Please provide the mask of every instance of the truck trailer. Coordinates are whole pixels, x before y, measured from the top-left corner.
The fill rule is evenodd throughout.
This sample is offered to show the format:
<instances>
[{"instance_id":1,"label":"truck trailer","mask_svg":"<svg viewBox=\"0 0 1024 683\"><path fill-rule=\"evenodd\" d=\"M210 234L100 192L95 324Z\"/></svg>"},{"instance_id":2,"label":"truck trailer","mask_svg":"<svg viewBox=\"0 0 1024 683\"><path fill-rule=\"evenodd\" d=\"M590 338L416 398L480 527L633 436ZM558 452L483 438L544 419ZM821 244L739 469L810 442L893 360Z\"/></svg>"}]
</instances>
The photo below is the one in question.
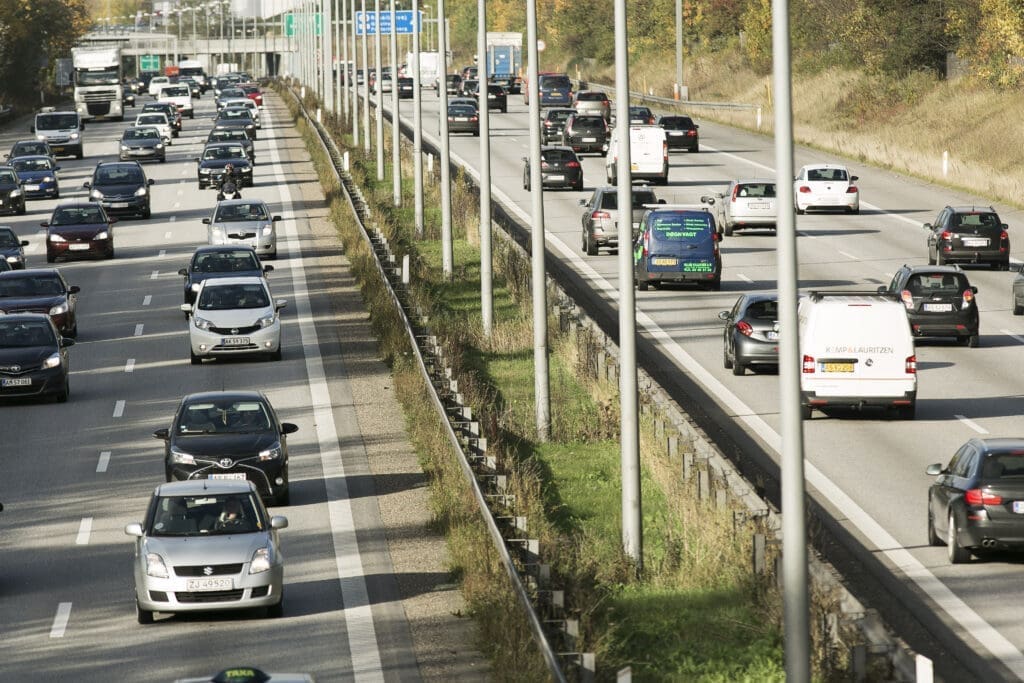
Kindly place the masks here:
<instances>
[{"instance_id":1,"label":"truck trailer","mask_svg":"<svg viewBox=\"0 0 1024 683\"><path fill-rule=\"evenodd\" d=\"M520 93L522 82L521 76L522 60L522 34L513 32L486 32L486 46L487 72L490 82L503 85L508 93Z\"/></svg>"},{"instance_id":2,"label":"truck trailer","mask_svg":"<svg viewBox=\"0 0 1024 683\"><path fill-rule=\"evenodd\" d=\"M124 116L123 104L124 98L123 74L121 60L121 48L117 45L72 48L73 83L75 108L83 120L99 118L123 120Z\"/></svg>"}]
</instances>

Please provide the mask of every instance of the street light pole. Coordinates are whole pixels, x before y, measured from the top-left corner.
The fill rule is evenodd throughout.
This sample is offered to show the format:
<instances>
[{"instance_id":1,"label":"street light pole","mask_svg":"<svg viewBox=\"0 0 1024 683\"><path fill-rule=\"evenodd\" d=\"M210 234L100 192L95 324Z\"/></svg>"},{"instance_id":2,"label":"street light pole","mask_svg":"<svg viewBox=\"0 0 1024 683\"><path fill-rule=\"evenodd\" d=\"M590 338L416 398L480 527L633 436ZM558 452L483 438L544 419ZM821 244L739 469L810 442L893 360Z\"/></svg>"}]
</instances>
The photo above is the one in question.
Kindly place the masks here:
<instances>
[{"instance_id":1,"label":"street light pole","mask_svg":"<svg viewBox=\"0 0 1024 683\"><path fill-rule=\"evenodd\" d=\"M481 252L481 310L483 334L488 340L491 336L493 323L492 260L491 189L490 149L489 141L490 127L488 96L488 81L487 62L484 58L479 66L478 91L481 104L480 115L480 178L479 233ZM486 0L478 0L477 9L478 18L477 49L479 54L484 55L486 48Z\"/></svg>"},{"instance_id":2,"label":"street light pole","mask_svg":"<svg viewBox=\"0 0 1024 683\"><path fill-rule=\"evenodd\" d=\"M400 91L398 87L398 56L396 14L395 9L395 0L391 0L390 5L391 25L390 42L390 52L392 79L392 168L393 190L393 204L397 207L401 206L401 149L400 126Z\"/></svg>"},{"instance_id":3,"label":"street light pole","mask_svg":"<svg viewBox=\"0 0 1024 683\"><path fill-rule=\"evenodd\" d=\"M413 57L412 62L414 85L413 165L414 181L414 226L416 236L421 239L424 237L424 199L422 147L422 86L420 70L420 37L422 29L421 15L419 7L419 0L412 0L413 23L412 48ZM442 78L440 95L445 94L445 76L446 70L442 61Z\"/></svg>"}]
</instances>

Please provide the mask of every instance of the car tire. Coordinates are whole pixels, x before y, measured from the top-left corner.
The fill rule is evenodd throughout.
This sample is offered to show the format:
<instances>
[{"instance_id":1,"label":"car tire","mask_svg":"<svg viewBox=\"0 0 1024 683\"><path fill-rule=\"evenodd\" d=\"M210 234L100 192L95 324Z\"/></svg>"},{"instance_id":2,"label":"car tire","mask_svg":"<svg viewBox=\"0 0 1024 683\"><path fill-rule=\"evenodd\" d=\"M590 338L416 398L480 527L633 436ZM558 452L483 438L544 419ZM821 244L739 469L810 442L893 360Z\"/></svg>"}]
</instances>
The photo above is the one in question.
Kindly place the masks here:
<instances>
[{"instance_id":1,"label":"car tire","mask_svg":"<svg viewBox=\"0 0 1024 683\"><path fill-rule=\"evenodd\" d=\"M272 352L268 355L270 361L278 361L282 360L282 352L280 346L276 351Z\"/></svg>"},{"instance_id":2,"label":"car tire","mask_svg":"<svg viewBox=\"0 0 1024 683\"><path fill-rule=\"evenodd\" d=\"M277 507L290 506L290 490L287 479L285 485L286 487L283 492L278 494L274 499L274 506Z\"/></svg>"},{"instance_id":3,"label":"car tire","mask_svg":"<svg viewBox=\"0 0 1024 683\"><path fill-rule=\"evenodd\" d=\"M69 379L65 379L65 382L62 390L55 395L55 399L57 403L64 403L68 400L70 391L69 390Z\"/></svg>"},{"instance_id":4,"label":"car tire","mask_svg":"<svg viewBox=\"0 0 1024 683\"><path fill-rule=\"evenodd\" d=\"M938 535L935 530L934 523L934 516L931 510L931 501L929 501L929 509L927 519L927 540L929 546L940 546L945 545L943 541Z\"/></svg>"},{"instance_id":5,"label":"car tire","mask_svg":"<svg viewBox=\"0 0 1024 683\"><path fill-rule=\"evenodd\" d=\"M84 154L82 151L78 151L76 154L76 159L78 159L80 160L84 158Z\"/></svg>"},{"instance_id":6,"label":"car tire","mask_svg":"<svg viewBox=\"0 0 1024 683\"><path fill-rule=\"evenodd\" d=\"M152 214L150 205L148 206L142 211L141 216L144 219L150 219Z\"/></svg>"},{"instance_id":7,"label":"car tire","mask_svg":"<svg viewBox=\"0 0 1024 683\"><path fill-rule=\"evenodd\" d=\"M637 281L637 289L640 291L648 291L649 287L649 283L646 281Z\"/></svg>"},{"instance_id":8,"label":"car tire","mask_svg":"<svg viewBox=\"0 0 1024 683\"><path fill-rule=\"evenodd\" d=\"M954 513L951 510L948 516L947 537L946 541L948 558L951 564L963 564L969 561L971 555L970 551L964 548L959 545Z\"/></svg>"},{"instance_id":9,"label":"car tire","mask_svg":"<svg viewBox=\"0 0 1024 683\"><path fill-rule=\"evenodd\" d=\"M813 408L809 405L801 404L800 408L801 420L811 420Z\"/></svg>"},{"instance_id":10,"label":"car tire","mask_svg":"<svg viewBox=\"0 0 1024 683\"><path fill-rule=\"evenodd\" d=\"M24 201L23 201L20 207L17 211L17 215L25 215L27 211L26 205Z\"/></svg>"},{"instance_id":11,"label":"car tire","mask_svg":"<svg viewBox=\"0 0 1024 683\"><path fill-rule=\"evenodd\" d=\"M1012 314L1016 316L1024 314L1024 306L1017 303L1016 297L1013 297L1011 302Z\"/></svg>"},{"instance_id":12,"label":"car tire","mask_svg":"<svg viewBox=\"0 0 1024 683\"><path fill-rule=\"evenodd\" d=\"M154 612L149 610L144 610L136 600L136 610L137 622L141 625L151 625L154 621Z\"/></svg>"},{"instance_id":13,"label":"car tire","mask_svg":"<svg viewBox=\"0 0 1024 683\"><path fill-rule=\"evenodd\" d=\"M728 237L733 235L733 228L731 224L727 223L726 223L724 227L724 235Z\"/></svg>"},{"instance_id":14,"label":"car tire","mask_svg":"<svg viewBox=\"0 0 1024 683\"><path fill-rule=\"evenodd\" d=\"M721 291L721 278L716 278L707 285L707 291Z\"/></svg>"},{"instance_id":15,"label":"car tire","mask_svg":"<svg viewBox=\"0 0 1024 683\"><path fill-rule=\"evenodd\" d=\"M733 376L741 376L745 375L745 366L740 360L738 356L733 362L731 368Z\"/></svg>"},{"instance_id":16,"label":"car tire","mask_svg":"<svg viewBox=\"0 0 1024 683\"><path fill-rule=\"evenodd\" d=\"M203 359L190 350L190 365L201 365Z\"/></svg>"},{"instance_id":17,"label":"car tire","mask_svg":"<svg viewBox=\"0 0 1024 683\"><path fill-rule=\"evenodd\" d=\"M575 184L573 188L576 191L582 191L583 189L583 183L581 179L580 181Z\"/></svg>"},{"instance_id":18,"label":"car tire","mask_svg":"<svg viewBox=\"0 0 1024 683\"><path fill-rule=\"evenodd\" d=\"M55 256L51 253L48 251L46 255L46 262L49 263L54 263L55 261Z\"/></svg>"},{"instance_id":19,"label":"car tire","mask_svg":"<svg viewBox=\"0 0 1024 683\"><path fill-rule=\"evenodd\" d=\"M584 242L586 250L586 254L589 256L597 256L599 252L599 248L597 244L587 236Z\"/></svg>"},{"instance_id":20,"label":"car tire","mask_svg":"<svg viewBox=\"0 0 1024 683\"><path fill-rule=\"evenodd\" d=\"M797 215L804 215L806 210L799 208L798 204L796 207L796 211Z\"/></svg>"},{"instance_id":21,"label":"car tire","mask_svg":"<svg viewBox=\"0 0 1024 683\"><path fill-rule=\"evenodd\" d=\"M67 336L73 339L77 339L78 333L77 320L75 326L68 331Z\"/></svg>"},{"instance_id":22,"label":"car tire","mask_svg":"<svg viewBox=\"0 0 1024 683\"><path fill-rule=\"evenodd\" d=\"M977 348L980 344L980 334L972 334L967 337L967 341L966 345L970 348Z\"/></svg>"},{"instance_id":23,"label":"car tire","mask_svg":"<svg viewBox=\"0 0 1024 683\"><path fill-rule=\"evenodd\" d=\"M166 161L166 157L162 157L159 159L160 163L165 163Z\"/></svg>"},{"instance_id":24,"label":"car tire","mask_svg":"<svg viewBox=\"0 0 1024 683\"><path fill-rule=\"evenodd\" d=\"M53 197L55 199L59 199L60 197L60 193L59 189L57 189L54 194Z\"/></svg>"},{"instance_id":25,"label":"car tire","mask_svg":"<svg viewBox=\"0 0 1024 683\"><path fill-rule=\"evenodd\" d=\"M115 249L116 248L112 247L106 252L105 257L106 259L110 260L114 259L116 254Z\"/></svg>"}]
</instances>

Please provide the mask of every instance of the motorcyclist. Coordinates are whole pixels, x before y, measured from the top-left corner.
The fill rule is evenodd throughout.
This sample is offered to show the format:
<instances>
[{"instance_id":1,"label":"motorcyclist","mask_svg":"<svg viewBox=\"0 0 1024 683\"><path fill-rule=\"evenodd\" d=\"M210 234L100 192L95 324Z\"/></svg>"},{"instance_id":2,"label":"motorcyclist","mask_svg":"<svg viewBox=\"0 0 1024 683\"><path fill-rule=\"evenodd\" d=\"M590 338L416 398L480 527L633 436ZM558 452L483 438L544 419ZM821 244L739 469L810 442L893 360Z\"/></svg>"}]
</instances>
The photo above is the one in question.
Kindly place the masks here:
<instances>
[{"instance_id":1,"label":"motorcyclist","mask_svg":"<svg viewBox=\"0 0 1024 683\"><path fill-rule=\"evenodd\" d=\"M225 165L222 173L219 178L218 187L218 199L220 200L228 196L236 199L241 197L239 190L240 178L235 172L234 165L230 163Z\"/></svg>"}]
</instances>

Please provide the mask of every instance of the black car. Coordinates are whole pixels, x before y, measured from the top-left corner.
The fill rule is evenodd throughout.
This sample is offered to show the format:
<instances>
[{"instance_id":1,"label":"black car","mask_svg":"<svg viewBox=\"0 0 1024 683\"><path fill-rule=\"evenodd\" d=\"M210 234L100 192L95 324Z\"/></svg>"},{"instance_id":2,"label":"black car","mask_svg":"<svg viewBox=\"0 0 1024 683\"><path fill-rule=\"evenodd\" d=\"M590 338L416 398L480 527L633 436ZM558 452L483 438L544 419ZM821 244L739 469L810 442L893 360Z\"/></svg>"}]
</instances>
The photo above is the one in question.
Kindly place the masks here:
<instances>
[{"instance_id":1,"label":"black car","mask_svg":"<svg viewBox=\"0 0 1024 683\"><path fill-rule=\"evenodd\" d=\"M927 466L926 473L937 478L928 491L927 534L929 546L946 545L949 561L954 564L967 563L973 554L982 558L986 552L1024 549L1024 440L1015 438L972 438L958 449L947 466L938 463Z\"/></svg>"},{"instance_id":2,"label":"black car","mask_svg":"<svg viewBox=\"0 0 1024 683\"><path fill-rule=\"evenodd\" d=\"M976 300L977 288L970 284L965 272L958 266L903 266L897 270L888 287L879 287L877 292L895 295L904 303L912 332L915 338L924 337L954 337L959 343L973 347L978 347L980 325L978 304Z\"/></svg>"},{"instance_id":3,"label":"black car","mask_svg":"<svg viewBox=\"0 0 1024 683\"><path fill-rule=\"evenodd\" d=\"M448 74L445 78L445 85L447 94L454 95L461 93L462 79L461 75L457 74ZM440 81L436 81L434 85L435 92L440 96Z\"/></svg>"},{"instance_id":4,"label":"black car","mask_svg":"<svg viewBox=\"0 0 1024 683\"><path fill-rule=\"evenodd\" d=\"M58 258L68 258L80 256L94 256L110 259L115 258L114 233L113 225L120 219L108 216L101 202L76 200L61 203L54 210L49 220L41 222L40 226L46 228L46 263L52 263Z\"/></svg>"},{"instance_id":5,"label":"black car","mask_svg":"<svg viewBox=\"0 0 1024 683\"><path fill-rule=\"evenodd\" d=\"M287 505L289 501L288 454L286 436L299 430L295 424L280 421L270 402L262 392L248 391L190 393L181 400L169 428L156 429L154 437L165 441L165 475L167 481L198 479L245 479L253 483L264 500L276 505Z\"/></svg>"},{"instance_id":6,"label":"black car","mask_svg":"<svg viewBox=\"0 0 1024 683\"><path fill-rule=\"evenodd\" d=\"M7 271L0 273L0 309L7 315L15 313L45 313L63 336L77 337L77 295L81 289L76 285L68 285L61 272L55 268L39 268Z\"/></svg>"},{"instance_id":7,"label":"black car","mask_svg":"<svg viewBox=\"0 0 1024 683\"><path fill-rule=\"evenodd\" d=\"M731 369L733 375L742 376L747 368L753 366L778 367L779 336L778 301L776 293L754 293L741 295L730 310L719 312L719 318L725 322L723 340L723 365L725 369Z\"/></svg>"},{"instance_id":8,"label":"black car","mask_svg":"<svg viewBox=\"0 0 1024 683\"><path fill-rule=\"evenodd\" d=\"M489 109L496 109L506 114L508 110L507 97L507 92L501 85L493 84L487 84L487 105Z\"/></svg>"},{"instance_id":9,"label":"black car","mask_svg":"<svg viewBox=\"0 0 1024 683\"><path fill-rule=\"evenodd\" d=\"M923 227L929 234L927 240L929 264L961 263L972 264L984 263L1001 270L1009 270L1010 245L1006 226L992 207L961 206L957 207L946 206L932 223L925 223Z\"/></svg>"},{"instance_id":10,"label":"black car","mask_svg":"<svg viewBox=\"0 0 1024 683\"><path fill-rule=\"evenodd\" d=\"M415 92L414 78L401 76L397 80L397 91L399 99L413 99Z\"/></svg>"},{"instance_id":11,"label":"black car","mask_svg":"<svg viewBox=\"0 0 1024 683\"><path fill-rule=\"evenodd\" d=\"M656 123L666 131L666 142L669 150L685 150L689 152L699 152L699 127L689 116L671 115L662 115Z\"/></svg>"},{"instance_id":12,"label":"black car","mask_svg":"<svg viewBox=\"0 0 1024 683\"><path fill-rule=\"evenodd\" d=\"M550 146L541 147L541 173L542 187L552 187L582 190L583 186L583 170L579 160L574 151L568 147ZM523 188L529 190L531 186L531 173L529 157L523 157L524 165Z\"/></svg>"},{"instance_id":13,"label":"black car","mask_svg":"<svg viewBox=\"0 0 1024 683\"><path fill-rule=\"evenodd\" d=\"M243 130L223 129L217 130L210 131L207 137L206 143L225 142L235 142L242 145L251 163L255 165L255 146L252 139Z\"/></svg>"},{"instance_id":14,"label":"black car","mask_svg":"<svg viewBox=\"0 0 1024 683\"><path fill-rule=\"evenodd\" d=\"M166 114L172 130L172 137L178 137L182 128L182 115L175 104L168 102L151 102L145 104L140 113L159 112Z\"/></svg>"},{"instance_id":15,"label":"black car","mask_svg":"<svg viewBox=\"0 0 1024 683\"><path fill-rule=\"evenodd\" d=\"M184 303L194 303L200 283L209 278L264 276L275 269L272 265L263 265L252 247L227 245L206 245L196 248L188 267L180 269L177 274L184 276Z\"/></svg>"},{"instance_id":16,"label":"black car","mask_svg":"<svg viewBox=\"0 0 1024 683\"><path fill-rule=\"evenodd\" d=\"M448 106L448 130L450 134L459 133L469 133L475 136L480 136L480 124L478 111L474 106L461 104L456 104Z\"/></svg>"},{"instance_id":17,"label":"black car","mask_svg":"<svg viewBox=\"0 0 1024 683\"><path fill-rule=\"evenodd\" d=\"M19 239L13 228L9 226L0 226L0 258L9 265L12 270L25 268L25 260L24 247L29 245L28 240Z\"/></svg>"},{"instance_id":18,"label":"black car","mask_svg":"<svg viewBox=\"0 0 1024 683\"><path fill-rule=\"evenodd\" d=\"M120 214L137 215L147 220L151 215L151 194L149 189L155 182L147 178L144 171L138 161L120 161L118 162L104 162L97 165L90 180L83 183L83 188L89 190L89 200L99 202L109 215Z\"/></svg>"},{"instance_id":19,"label":"black car","mask_svg":"<svg viewBox=\"0 0 1024 683\"><path fill-rule=\"evenodd\" d=\"M154 127L140 126L142 127L128 127L123 133L119 145L119 159L123 161L153 159L162 162L166 162L166 150L158 129Z\"/></svg>"},{"instance_id":20,"label":"black car","mask_svg":"<svg viewBox=\"0 0 1024 683\"><path fill-rule=\"evenodd\" d=\"M576 110L569 108L551 108L545 110L542 116L541 123L541 137L544 144L556 143L561 141L562 137L562 132L568 117L574 114Z\"/></svg>"},{"instance_id":21,"label":"black car","mask_svg":"<svg viewBox=\"0 0 1024 683\"><path fill-rule=\"evenodd\" d=\"M52 396L59 402L65 402L69 395L69 361L67 349L75 343L73 339L62 337L47 315L36 313L15 313L0 316L0 398Z\"/></svg>"},{"instance_id":22,"label":"black car","mask_svg":"<svg viewBox=\"0 0 1024 683\"><path fill-rule=\"evenodd\" d=\"M187 78L179 78L178 82L187 85L189 88L191 97L194 99L201 98L202 88L198 82L191 78L185 77Z\"/></svg>"},{"instance_id":23,"label":"black car","mask_svg":"<svg viewBox=\"0 0 1024 683\"><path fill-rule=\"evenodd\" d=\"M39 140L21 140L14 143L9 153L5 155L5 159L10 159L21 156L27 156L42 155L49 156L51 160L55 160L54 153L47 142Z\"/></svg>"},{"instance_id":24,"label":"black car","mask_svg":"<svg viewBox=\"0 0 1024 683\"><path fill-rule=\"evenodd\" d=\"M253 186L252 167L242 144L233 142L211 143L206 145L201 156L196 158L197 166L197 180L199 189L216 185L219 178L227 164L233 165L234 173L239 180L240 187Z\"/></svg>"},{"instance_id":25,"label":"black car","mask_svg":"<svg viewBox=\"0 0 1024 683\"><path fill-rule=\"evenodd\" d=\"M228 108L220 111L215 118L213 128L216 130L231 129L242 130L254 141L257 136L257 128L256 124L248 110L243 108Z\"/></svg>"},{"instance_id":26,"label":"black car","mask_svg":"<svg viewBox=\"0 0 1024 683\"><path fill-rule=\"evenodd\" d=\"M632 125L653 125L655 122L655 116L649 107L645 106L628 106L629 123Z\"/></svg>"},{"instance_id":27,"label":"black car","mask_svg":"<svg viewBox=\"0 0 1024 683\"><path fill-rule=\"evenodd\" d=\"M579 153L595 153L606 157L610 132L607 122L603 116L595 114L586 114L574 113L566 119L562 133L561 144Z\"/></svg>"},{"instance_id":28,"label":"black car","mask_svg":"<svg viewBox=\"0 0 1024 683\"><path fill-rule=\"evenodd\" d=\"M0 213L24 215L26 211L26 200L21 181L13 167L7 166L0 166Z\"/></svg>"}]
</instances>

